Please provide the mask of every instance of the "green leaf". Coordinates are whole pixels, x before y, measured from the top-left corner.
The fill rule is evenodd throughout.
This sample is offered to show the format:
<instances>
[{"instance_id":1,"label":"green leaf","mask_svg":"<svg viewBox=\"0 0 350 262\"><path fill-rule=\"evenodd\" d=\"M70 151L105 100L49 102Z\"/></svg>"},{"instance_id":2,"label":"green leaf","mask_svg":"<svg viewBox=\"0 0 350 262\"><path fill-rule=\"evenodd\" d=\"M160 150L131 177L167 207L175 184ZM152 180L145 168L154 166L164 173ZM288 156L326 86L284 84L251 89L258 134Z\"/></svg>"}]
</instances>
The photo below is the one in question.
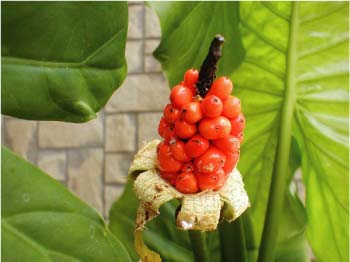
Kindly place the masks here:
<instances>
[{"instance_id":1,"label":"green leaf","mask_svg":"<svg viewBox=\"0 0 350 262\"><path fill-rule=\"evenodd\" d=\"M31 164L18 157L8 150L4 148L2 149L1 201L2 229L1 255L3 261L126 261L131 261L130 257L122 244L109 230L100 216L91 208L73 195L61 184L48 176Z\"/></svg>"},{"instance_id":2,"label":"green leaf","mask_svg":"<svg viewBox=\"0 0 350 262\"><path fill-rule=\"evenodd\" d=\"M160 209L160 215L145 226L147 227L143 234L145 243L148 247L161 255L162 261L175 261L188 262L193 261L193 254L188 232L176 229L175 215L175 211L179 203L176 199L163 205ZM123 243L134 261L138 261L139 258L134 249L134 233L136 217L136 213L139 203L132 189L132 183L130 180L127 184L123 194L114 204L110 212L110 228L113 233L116 234ZM210 261L216 262L220 260L219 242L217 232L206 233L206 238L209 251Z\"/></svg>"},{"instance_id":3,"label":"green leaf","mask_svg":"<svg viewBox=\"0 0 350 262\"><path fill-rule=\"evenodd\" d=\"M115 90L120 86L126 75L125 47L127 30L128 11L126 2L9 2L2 5L3 14L1 19L2 41L1 45L2 65L2 110L4 114L26 119L71 121L69 122L83 122L95 118L95 113L101 109Z\"/></svg>"},{"instance_id":4,"label":"green leaf","mask_svg":"<svg viewBox=\"0 0 350 262\"><path fill-rule=\"evenodd\" d=\"M277 152L278 143L287 141L278 141L283 134L281 130L290 130L287 125L292 126L292 135L299 145L302 162L303 176L306 188L306 205L308 221L307 235L316 256L325 261L348 261L348 253L348 124L348 2L294 2L290 3L274 2L251 3L243 1L240 5L240 28L246 52L246 56L239 69L231 76L236 85L236 95L241 98L247 125L239 166L245 180L252 205L251 212L257 244L260 241L269 193L268 191L274 166L279 164L274 162L282 152ZM291 113L287 120L283 110Z\"/></svg>"},{"instance_id":5,"label":"green leaf","mask_svg":"<svg viewBox=\"0 0 350 262\"><path fill-rule=\"evenodd\" d=\"M211 41L216 34L221 34L225 36L225 40L223 56L219 62L218 72L220 75L225 74L230 74L234 68L238 66L244 55L244 51L240 39L240 35L238 29L238 2L149 2L149 4L159 17L162 32L161 41L154 53L155 57L159 60L171 86L181 81L185 70L192 67L199 69L203 61L207 54Z\"/></svg>"}]
</instances>

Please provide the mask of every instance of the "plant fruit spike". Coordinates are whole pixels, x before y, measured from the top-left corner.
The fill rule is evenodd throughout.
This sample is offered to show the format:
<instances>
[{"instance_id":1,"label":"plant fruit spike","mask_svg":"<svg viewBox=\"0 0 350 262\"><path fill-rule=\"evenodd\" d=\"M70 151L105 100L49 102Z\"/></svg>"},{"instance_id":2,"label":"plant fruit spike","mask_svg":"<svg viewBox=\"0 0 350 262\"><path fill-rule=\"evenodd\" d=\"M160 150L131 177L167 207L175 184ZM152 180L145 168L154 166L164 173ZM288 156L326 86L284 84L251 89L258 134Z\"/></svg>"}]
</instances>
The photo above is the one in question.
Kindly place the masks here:
<instances>
[{"instance_id":1,"label":"plant fruit spike","mask_svg":"<svg viewBox=\"0 0 350 262\"><path fill-rule=\"evenodd\" d=\"M155 262L161 261L160 255L148 248L143 241L142 232L145 228L146 223L158 216L160 207L174 198L180 201L180 205L174 215L176 219L176 225L180 230L215 231L221 218L230 222L236 219L250 206L248 197L240 174L236 167L239 157L245 122L241 109L240 99L231 95L234 86L228 77L222 77L216 78L217 63L221 55L221 49L224 39L221 35L217 35L212 42L207 55L199 72L195 69L190 69L185 72L184 80L173 88L170 94L170 102L165 106L163 116L159 121L158 132L164 141L154 140L148 143L138 151L133 160L128 172L129 177L134 180L133 186L135 194L140 201L136 219L135 239L134 246L142 261Z\"/></svg>"},{"instance_id":2,"label":"plant fruit spike","mask_svg":"<svg viewBox=\"0 0 350 262\"><path fill-rule=\"evenodd\" d=\"M214 38L210 47L208 55L204 61L200 73L195 69L190 69L185 72L183 81L173 88L170 95L170 103L165 106L163 116L160 120L158 128L159 135L164 139L157 147L157 164L160 176L180 192L186 194L191 194L207 190L219 190L226 182L229 175L235 168L239 159L240 145L243 139L243 131L245 124L245 120L241 110L241 104L239 99L231 94L234 86L228 77L220 77L216 79L217 62L221 55L221 48L224 38L219 35Z\"/></svg>"}]
</instances>

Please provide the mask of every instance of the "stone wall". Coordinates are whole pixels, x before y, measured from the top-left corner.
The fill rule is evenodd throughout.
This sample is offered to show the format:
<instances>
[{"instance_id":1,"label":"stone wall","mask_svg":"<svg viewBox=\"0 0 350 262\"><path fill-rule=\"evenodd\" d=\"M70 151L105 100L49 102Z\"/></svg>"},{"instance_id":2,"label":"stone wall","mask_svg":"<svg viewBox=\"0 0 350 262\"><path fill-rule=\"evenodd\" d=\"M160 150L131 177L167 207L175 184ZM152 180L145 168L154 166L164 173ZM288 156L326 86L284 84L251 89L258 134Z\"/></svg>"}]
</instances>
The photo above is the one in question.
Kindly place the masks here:
<instances>
[{"instance_id":1,"label":"stone wall","mask_svg":"<svg viewBox=\"0 0 350 262\"><path fill-rule=\"evenodd\" d=\"M129 26L126 53L128 65L128 75L122 86L116 91L95 120L82 124L42 121L29 121L6 117L2 117L2 143L17 153L35 164L68 187L73 192L96 208L100 212L106 216L114 200L121 194L130 162L137 149L145 142L158 137L157 128L163 106L168 99L169 89L167 82L161 72L161 67L151 54L159 43L160 31L158 19L153 11L141 2L130 2L129 7Z\"/></svg>"}]
</instances>

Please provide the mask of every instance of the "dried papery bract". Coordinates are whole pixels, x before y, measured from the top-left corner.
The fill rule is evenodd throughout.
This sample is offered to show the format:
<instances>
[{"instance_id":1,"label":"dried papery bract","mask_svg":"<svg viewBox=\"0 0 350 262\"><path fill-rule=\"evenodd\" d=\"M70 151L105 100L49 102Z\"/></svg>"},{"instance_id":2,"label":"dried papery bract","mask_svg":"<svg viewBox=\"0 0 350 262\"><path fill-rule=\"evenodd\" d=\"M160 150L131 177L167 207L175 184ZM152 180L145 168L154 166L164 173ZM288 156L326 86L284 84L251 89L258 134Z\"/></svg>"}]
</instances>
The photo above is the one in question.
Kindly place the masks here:
<instances>
[{"instance_id":1,"label":"dried papery bract","mask_svg":"<svg viewBox=\"0 0 350 262\"><path fill-rule=\"evenodd\" d=\"M157 172L156 159L156 150L159 140L154 140L144 146L136 155L129 170L129 176L134 180L134 190L137 197L140 201L139 208L137 214L135 236L135 249L143 261L161 261L160 256L156 253L147 248L142 239L142 232L145 228L146 223L159 215L159 208L168 201L175 199L179 200L181 208L176 217L176 225L179 229L186 230L193 230L208 231L215 230L220 220L220 216L230 222L234 220L242 214L249 206L249 200L239 171L236 169L230 174L226 183L220 190L216 191L209 190L194 194L183 194L178 191L159 176Z\"/></svg>"}]
</instances>

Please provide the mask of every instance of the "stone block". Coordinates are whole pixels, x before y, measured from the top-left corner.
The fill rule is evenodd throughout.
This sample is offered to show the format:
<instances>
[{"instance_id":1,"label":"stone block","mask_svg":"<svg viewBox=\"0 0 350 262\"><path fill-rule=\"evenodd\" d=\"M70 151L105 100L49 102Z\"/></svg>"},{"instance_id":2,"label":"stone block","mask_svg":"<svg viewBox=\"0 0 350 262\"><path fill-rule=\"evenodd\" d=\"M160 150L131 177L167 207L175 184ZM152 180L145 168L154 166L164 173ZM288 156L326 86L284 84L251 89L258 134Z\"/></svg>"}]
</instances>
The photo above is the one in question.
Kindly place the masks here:
<instances>
[{"instance_id":1,"label":"stone block","mask_svg":"<svg viewBox=\"0 0 350 262\"><path fill-rule=\"evenodd\" d=\"M156 112L154 113L140 113L138 116L138 149L140 149L146 143L152 140L157 139L161 139L159 135L158 134L158 126L160 119L162 116L162 112Z\"/></svg>"},{"instance_id":2,"label":"stone block","mask_svg":"<svg viewBox=\"0 0 350 262\"><path fill-rule=\"evenodd\" d=\"M159 20L155 12L151 8L147 7L146 9L145 7L145 35L146 37L155 38L159 38L161 35L161 31L160 27Z\"/></svg>"},{"instance_id":3,"label":"stone block","mask_svg":"<svg viewBox=\"0 0 350 262\"><path fill-rule=\"evenodd\" d=\"M159 62L151 55L148 55L144 57L144 64L145 72L150 73L161 72L161 66Z\"/></svg>"},{"instance_id":4,"label":"stone block","mask_svg":"<svg viewBox=\"0 0 350 262\"><path fill-rule=\"evenodd\" d=\"M30 121L10 118L6 118L4 122L3 131L4 129L4 144L17 154L30 161L35 163L37 156L37 145L36 147L37 139L37 121Z\"/></svg>"},{"instance_id":5,"label":"stone block","mask_svg":"<svg viewBox=\"0 0 350 262\"><path fill-rule=\"evenodd\" d=\"M144 16L143 12L144 10L144 6L140 5L130 5L128 8L129 14L128 35L128 39L138 39L142 38L143 32L143 22Z\"/></svg>"},{"instance_id":6,"label":"stone block","mask_svg":"<svg viewBox=\"0 0 350 262\"><path fill-rule=\"evenodd\" d=\"M137 73L142 72L143 68L143 45L142 41L127 41L126 46L126 56L128 68L128 73Z\"/></svg>"},{"instance_id":7,"label":"stone block","mask_svg":"<svg viewBox=\"0 0 350 262\"><path fill-rule=\"evenodd\" d=\"M103 159L103 149L85 149L83 150L73 150L68 153L68 188L77 194L81 198L88 203L94 207L102 214L103 210L103 185L102 181Z\"/></svg>"},{"instance_id":8,"label":"stone block","mask_svg":"<svg viewBox=\"0 0 350 262\"><path fill-rule=\"evenodd\" d=\"M118 114L106 116L106 137L105 150L108 152L132 152L135 150L136 136L136 117L132 114Z\"/></svg>"},{"instance_id":9,"label":"stone block","mask_svg":"<svg viewBox=\"0 0 350 262\"><path fill-rule=\"evenodd\" d=\"M158 38L157 40L153 39L148 39L150 40L145 40L145 45L144 50L145 54L150 55L152 54L155 49L156 49L158 45L160 40Z\"/></svg>"},{"instance_id":10,"label":"stone block","mask_svg":"<svg viewBox=\"0 0 350 262\"><path fill-rule=\"evenodd\" d=\"M54 178L59 181L65 181L66 164L67 162L66 156L66 152L62 151L53 150L51 151L43 150L38 152L38 167Z\"/></svg>"},{"instance_id":11,"label":"stone block","mask_svg":"<svg viewBox=\"0 0 350 262\"><path fill-rule=\"evenodd\" d=\"M104 194L105 208L104 213L105 217L107 217L109 216L109 212L114 202L122 195L124 188L123 186L114 186L109 185L105 186Z\"/></svg>"},{"instance_id":12,"label":"stone block","mask_svg":"<svg viewBox=\"0 0 350 262\"><path fill-rule=\"evenodd\" d=\"M113 154L106 154L105 157L105 182L110 183L115 183L122 184L126 183L127 179L127 173L133 158L133 154L117 153Z\"/></svg>"},{"instance_id":13,"label":"stone block","mask_svg":"<svg viewBox=\"0 0 350 262\"><path fill-rule=\"evenodd\" d=\"M42 148L73 148L85 146L98 146L103 144L103 119L102 114L99 114L97 119L91 121L86 123L70 123L51 121L39 121L39 146Z\"/></svg>"},{"instance_id":14,"label":"stone block","mask_svg":"<svg viewBox=\"0 0 350 262\"><path fill-rule=\"evenodd\" d=\"M107 112L128 112L151 111L159 111L163 110L164 105L169 98L170 90L167 82L162 74L142 74L140 75L129 75L121 87L115 92L110 100L107 104L106 109Z\"/></svg>"}]
</instances>

